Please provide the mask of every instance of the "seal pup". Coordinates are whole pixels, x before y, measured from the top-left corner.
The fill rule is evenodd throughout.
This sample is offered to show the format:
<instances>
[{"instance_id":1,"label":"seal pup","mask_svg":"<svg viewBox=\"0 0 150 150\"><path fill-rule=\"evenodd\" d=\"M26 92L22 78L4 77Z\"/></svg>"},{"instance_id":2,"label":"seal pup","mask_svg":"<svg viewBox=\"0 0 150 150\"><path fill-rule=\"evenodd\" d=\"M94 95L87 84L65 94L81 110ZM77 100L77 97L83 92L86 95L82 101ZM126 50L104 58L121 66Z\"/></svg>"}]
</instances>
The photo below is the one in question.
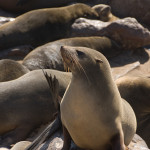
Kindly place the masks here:
<instances>
[{"instance_id":1,"label":"seal pup","mask_svg":"<svg viewBox=\"0 0 150 150\"><path fill-rule=\"evenodd\" d=\"M115 16L111 13L111 7L108 5L102 4L98 4L100 5L96 5L91 8L94 9L99 15L99 19L102 21L106 22L110 22L118 20L119 18Z\"/></svg>"},{"instance_id":2,"label":"seal pup","mask_svg":"<svg viewBox=\"0 0 150 150\"><path fill-rule=\"evenodd\" d=\"M29 134L34 129L42 124L46 123L52 120L53 119L53 115L56 111L55 107L53 102L51 93L49 92L49 88L46 80L43 74L42 70L36 70L28 73L15 80L0 83L0 123L0 133L1 137L0 144L2 146L8 147L12 144L25 139ZM47 69L46 72L52 76L56 76L59 82L59 95L62 97L68 84L69 84L71 78L71 74L69 73L52 70Z\"/></svg>"},{"instance_id":3,"label":"seal pup","mask_svg":"<svg viewBox=\"0 0 150 150\"><path fill-rule=\"evenodd\" d=\"M8 59L3 59L1 60L0 61L0 82L3 82L12 80L16 79L29 72L29 70L24 66L16 61Z\"/></svg>"},{"instance_id":4,"label":"seal pup","mask_svg":"<svg viewBox=\"0 0 150 150\"><path fill-rule=\"evenodd\" d=\"M62 60L62 58L60 52L60 47L65 45L70 46L77 46L88 47L96 50L100 52L106 56L108 58L115 56L121 52L122 52L122 50L119 45L112 40L106 37L100 37L94 36L92 37L78 37L65 39L59 40L52 42L50 42L37 48L32 51L23 59L23 63L21 63L29 69L29 70L33 70L42 68L47 69L54 69L64 71L64 66Z\"/></svg>"},{"instance_id":5,"label":"seal pup","mask_svg":"<svg viewBox=\"0 0 150 150\"><path fill-rule=\"evenodd\" d=\"M148 131L150 131L150 100L149 102L150 96L150 78L146 77L136 76L125 76L120 78L115 81L117 85L122 98L125 98L132 107L135 113L137 120L137 134L139 134L145 141L149 148L150 146L150 135Z\"/></svg>"},{"instance_id":6,"label":"seal pup","mask_svg":"<svg viewBox=\"0 0 150 150\"><path fill-rule=\"evenodd\" d=\"M61 119L64 127L64 135L68 140L64 139L64 144L63 149L69 149L70 145L70 138L72 138L76 145L84 149L89 149L96 150L100 149L105 150L111 149L118 150L125 150L125 146L129 145L135 133L136 129L136 118L134 113L130 105L126 101L122 99L120 95L116 85L113 80L111 73L110 66L106 58L100 53L94 50L90 50L89 48L81 47L76 47L62 46L60 50L64 62L70 69L72 73L72 78L70 83L66 90L64 95L60 104Z\"/></svg>"},{"instance_id":7,"label":"seal pup","mask_svg":"<svg viewBox=\"0 0 150 150\"><path fill-rule=\"evenodd\" d=\"M13 21L0 26L0 50L20 45L30 45L34 47L44 44L48 42L56 40L67 37L69 36L71 28L71 26L75 19L82 17L93 18L97 18L98 14L91 7L87 5L78 3L79 4L74 4L69 6L57 8L48 8L35 10L31 11L19 16Z\"/></svg>"}]
</instances>

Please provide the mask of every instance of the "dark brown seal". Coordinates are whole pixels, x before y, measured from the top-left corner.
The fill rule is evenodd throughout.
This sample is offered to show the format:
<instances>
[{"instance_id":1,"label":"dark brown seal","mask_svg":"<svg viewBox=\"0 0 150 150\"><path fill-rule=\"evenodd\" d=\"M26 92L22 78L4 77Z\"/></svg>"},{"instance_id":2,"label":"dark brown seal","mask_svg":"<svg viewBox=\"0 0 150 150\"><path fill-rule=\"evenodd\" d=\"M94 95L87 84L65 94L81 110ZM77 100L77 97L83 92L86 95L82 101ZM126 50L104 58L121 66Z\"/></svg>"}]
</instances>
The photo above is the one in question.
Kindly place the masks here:
<instances>
[{"instance_id":1,"label":"dark brown seal","mask_svg":"<svg viewBox=\"0 0 150 150\"><path fill-rule=\"evenodd\" d=\"M102 53L108 58L115 56L123 50L112 40L106 37L98 37L94 36L96 37L79 37L64 39L52 42L49 43L42 46L38 47L31 52L24 58L23 63L29 70L33 70L42 68L47 69L52 68L50 69L62 70L62 71L64 70L64 66L62 60L62 58L60 52L60 47L65 45L70 46L82 46L91 48L96 50Z\"/></svg>"},{"instance_id":2,"label":"dark brown seal","mask_svg":"<svg viewBox=\"0 0 150 150\"><path fill-rule=\"evenodd\" d=\"M80 17L86 17L95 18L99 15L89 6L84 4L73 4L75 5L65 6L67 7L40 9L31 11L17 17L14 21L6 23L0 27L0 50L20 45L27 45L38 46L46 43L52 41L66 37L70 34L70 31L71 25L74 21L76 19Z\"/></svg>"},{"instance_id":3,"label":"dark brown seal","mask_svg":"<svg viewBox=\"0 0 150 150\"><path fill-rule=\"evenodd\" d=\"M130 104L135 112L135 113L137 120L137 134L139 134L146 142L149 147L150 147L150 133L149 135L150 127L150 100L149 102L150 96L150 79L146 77L124 76L124 77L117 79L116 82L117 85L120 93L122 97L126 99Z\"/></svg>"},{"instance_id":4,"label":"dark brown seal","mask_svg":"<svg viewBox=\"0 0 150 150\"><path fill-rule=\"evenodd\" d=\"M125 150L125 146L129 145L135 133L136 129L136 120L135 115L130 105L126 101L122 99L116 86L113 80L111 73L110 66L106 58L100 53L91 49L83 47L76 47L63 46L61 49L61 54L65 63L69 67L72 72L72 78L70 83L64 95L60 105L61 119L64 126L65 135L69 140L69 134L77 146L84 149L90 149L95 150L100 149L107 150L111 148L115 150ZM64 141L64 150L69 149L68 141Z\"/></svg>"},{"instance_id":5,"label":"dark brown seal","mask_svg":"<svg viewBox=\"0 0 150 150\"><path fill-rule=\"evenodd\" d=\"M0 60L0 82L2 82L16 79L25 74L30 71L24 66L16 61L8 59L2 59L4 60Z\"/></svg>"},{"instance_id":6,"label":"dark brown seal","mask_svg":"<svg viewBox=\"0 0 150 150\"><path fill-rule=\"evenodd\" d=\"M7 147L21 140L24 140L29 134L34 129L40 125L49 121L54 117L53 115L56 111L55 107L54 106L47 82L43 74L42 70L36 70L30 72L15 80L0 83L0 123L0 132L1 138L0 145L3 146ZM61 72L53 70L46 70L48 74L55 75L59 81L60 88L59 91L59 95L62 96L71 78L69 73Z\"/></svg>"}]
</instances>

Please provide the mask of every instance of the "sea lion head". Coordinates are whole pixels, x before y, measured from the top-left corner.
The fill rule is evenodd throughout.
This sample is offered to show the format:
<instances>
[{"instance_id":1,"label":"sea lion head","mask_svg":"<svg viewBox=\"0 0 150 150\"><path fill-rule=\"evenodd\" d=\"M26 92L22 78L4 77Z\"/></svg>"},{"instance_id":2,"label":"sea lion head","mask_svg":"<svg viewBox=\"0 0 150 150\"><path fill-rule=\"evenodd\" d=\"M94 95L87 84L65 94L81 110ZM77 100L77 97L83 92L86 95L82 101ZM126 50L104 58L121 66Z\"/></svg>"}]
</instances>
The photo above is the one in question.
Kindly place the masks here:
<instances>
[{"instance_id":1,"label":"sea lion head","mask_svg":"<svg viewBox=\"0 0 150 150\"><path fill-rule=\"evenodd\" d=\"M81 75L82 76L88 76L88 78L97 78L97 76L104 78L110 76L111 72L110 71L110 66L106 58L99 52L95 50L88 48L82 47L78 47L62 46L60 50L61 52L62 57L65 65L70 69L73 75L77 76ZM98 74L100 75L97 75Z\"/></svg>"},{"instance_id":2,"label":"sea lion head","mask_svg":"<svg viewBox=\"0 0 150 150\"><path fill-rule=\"evenodd\" d=\"M72 7L68 8L71 9L72 15L74 15L74 18L84 17L90 19L98 19L99 16L97 12L89 6L85 4L79 3L75 4L73 4Z\"/></svg>"},{"instance_id":3,"label":"sea lion head","mask_svg":"<svg viewBox=\"0 0 150 150\"><path fill-rule=\"evenodd\" d=\"M109 17L111 13L111 7L108 5L102 4L98 4L100 5L96 5L91 8L96 11L98 13L99 17L99 19L106 22L109 21Z\"/></svg>"}]
</instances>

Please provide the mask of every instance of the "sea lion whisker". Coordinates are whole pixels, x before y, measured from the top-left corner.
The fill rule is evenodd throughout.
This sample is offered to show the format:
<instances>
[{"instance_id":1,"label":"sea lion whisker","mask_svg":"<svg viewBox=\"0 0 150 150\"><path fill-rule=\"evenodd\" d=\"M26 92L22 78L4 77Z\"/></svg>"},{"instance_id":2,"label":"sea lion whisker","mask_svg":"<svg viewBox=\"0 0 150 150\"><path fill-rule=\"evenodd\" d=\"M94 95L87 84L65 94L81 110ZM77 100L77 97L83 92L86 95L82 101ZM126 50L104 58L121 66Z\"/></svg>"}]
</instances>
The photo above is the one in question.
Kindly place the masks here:
<instances>
[{"instance_id":1,"label":"sea lion whisker","mask_svg":"<svg viewBox=\"0 0 150 150\"><path fill-rule=\"evenodd\" d=\"M77 59L77 57L73 57L74 61L76 65L80 71L82 70L86 77L89 83L90 83L90 81L85 70L84 69Z\"/></svg>"}]
</instances>

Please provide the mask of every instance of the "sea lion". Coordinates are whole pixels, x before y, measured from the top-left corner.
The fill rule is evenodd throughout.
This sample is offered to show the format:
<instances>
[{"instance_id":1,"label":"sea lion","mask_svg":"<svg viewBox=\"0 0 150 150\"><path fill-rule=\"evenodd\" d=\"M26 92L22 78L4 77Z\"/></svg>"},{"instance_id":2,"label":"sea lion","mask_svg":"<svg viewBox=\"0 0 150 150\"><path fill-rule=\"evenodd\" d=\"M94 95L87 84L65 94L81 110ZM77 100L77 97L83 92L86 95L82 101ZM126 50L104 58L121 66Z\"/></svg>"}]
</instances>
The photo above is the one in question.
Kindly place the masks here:
<instances>
[{"instance_id":1,"label":"sea lion","mask_svg":"<svg viewBox=\"0 0 150 150\"><path fill-rule=\"evenodd\" d=\"M146 142L149 147L150 147L150 135L148 131L150 131L150 100L149 102L150 96L150 79L146 77L140 77L142 76L137 77L133 76L125 76L116 80L116 83L117 85L122 98L125 98L129 103L132 107L135 113L137 120L137 134L139 134Z\"/></svg>"},{"instance_id":2,"label":"sea lion","mask_svg":"<svg viewBox=\"0 0 150 150\"><path fill-rule=\"evenodd\" d=\"M35 10L31 11L19 16L13 21L0 26L0 50L19 45L25 45L38 46L44 44L48 42L67 37L70 33L71 24L75 21L74 20L80 17L90 17L95 18L99 15L89 6L84 4L74 4L69 6L57 8L51 8Z\"/></svg>"},{"instance_id":3,"label":"sea lion","mask_svg":"<svg viewBox=\"0 0 150 150\"><path fill-rule=\"evenodd\" d=\"M2 59L4 60L0 60L0 82L2 82L16 79L25 74L30 71L24 66L16 61L8 59Z\"/></svg>"},{"instance_id":4,"label":"sea lion","mask_svg":"<svg viewBox=\"0 0 150 150\"><path fill-rule=\"evenodd\" d=\"M0 135L2 136L0 141L0 145L3 146L8 147L12 144L25 139L31 131L40 125L49 121L53 118L53 114L57 111L56 110L54 106L47 82L43 74L42 70L36 70L30 72L15 80L0 83L0 123ZM55 75L59 81L60 88L59 89L59 95L62 96L71 78L70 73L63 72L52 70L46 70L47 73L52 75L53 76Z\"/></svg>"},{"instance_id":5,"label":"sea lion","mask_svg":"<svg viewBox=\"0 0 150 150\"><path fill-rule=\"evenodd\" d=\"M60 104L61 119L64 127L64 134L68 139L68 141L64 141L64 150L69 149L70 135L73 140L78 147L85 149L90 149L94 150L99 149L107 150L111 148L115 150L125 150L125 146L129 145L135 133L136 129L136 118L134 113L130 105L126 101L122 99L116 86L111 75L110 66L106 58L100 53L94 50L90 50L89 48L81 47L77 47L61 46L61 54L64 62L70 69L72 73L72 78L70 83L64 95Z\"/></svg>"},{"instance_id":6,"label":"sea lion","mask_svg":"<svg viewBox=\"0 0 150 150\"><path fill-rule=\"evenodd\" d=\"M106 22L110 22L120 19L118 17L114 16L111 12L111 7L108 5L102 4L98 4L100 5L96 5L91 8L94 9L99 15L99 19L102 21Z\"/></svg>"},{"instance_id":7,"label":"sea lion","mask_svg":"<svg viewBox=\"0 0 150 150\"><path fill-rule=\"evenodd\" d=\"M118 44L117 44L112 40L106 37L74 37L76 38L71 38L59 40L57 41L51 42L42 46L38 47L32 51L23 59L23 63L22 64L28 68L30 70L40 69L42 68L47 69L52 68L50 69L62 70L62 71L64 70L64 66L62 60L62 58L60 54L60 47L65 45L70 46L82 46L91 48L101 52L102 53L108 58L112 57L116 55L122 51Z\"/></svg>"}]
</instances>

